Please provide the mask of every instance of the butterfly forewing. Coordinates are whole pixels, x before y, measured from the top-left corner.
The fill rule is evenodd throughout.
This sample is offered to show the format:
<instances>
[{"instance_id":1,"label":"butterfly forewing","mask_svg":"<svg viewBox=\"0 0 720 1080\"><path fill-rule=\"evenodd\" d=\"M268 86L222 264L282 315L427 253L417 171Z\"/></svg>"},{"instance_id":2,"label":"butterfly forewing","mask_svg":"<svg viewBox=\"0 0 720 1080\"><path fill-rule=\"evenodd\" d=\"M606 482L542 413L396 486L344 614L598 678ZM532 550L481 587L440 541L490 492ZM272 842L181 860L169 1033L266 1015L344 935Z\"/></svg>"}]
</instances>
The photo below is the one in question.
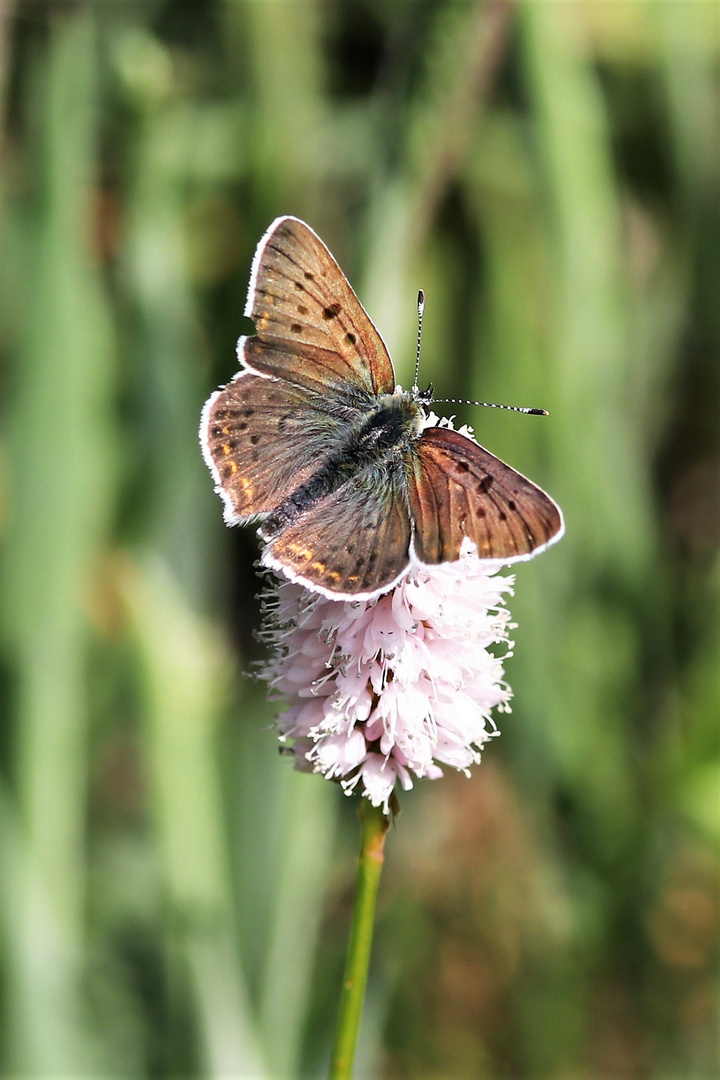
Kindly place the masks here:
<instances>
[{"instance_id":1,"label":"butterfly forewing","mask_svg":"<svg viewBox=\"0 0 720 1080\"><path fill-rule=\"evenodd\" d=\"M273 510L317 469L342 443L348 417L333 415L333 402L286 382L243 372L209 399L202 416L200 436L204 454L225 504L225 519L234 523Z\"/></svg>"},{"instance_id":2,"label":"butterfly forewing","mask_svg":"<svg viewBox=\"0 0 720 1080\"><path fill-rule=\"evenodd\" d=\"M380 336L332 255L310 227L296 218L284 217L273 222L258 247L255 257L245 313L255 320L256 335L240 339L238 350L241 360L254 370L281 378L320 393L332 393L352 401L394 391L394 373L389 354Z\"/></svg>"},{"instance_id":3,"label":"butterfly forewing","mask_svg":"<svg viewBox=\"0 0 720 1080\"><path fill-rule=\"evenodd\" d=\"M479 557L510 562L526 558L562 535L563 525L560 509L541 489L468 438L450 428L427 428L414 445L408 459L409 498L414 522L414 548L417 559L422 563L433 564L458 559L463 540L467 537L476 545Z\"/></svg>"},{"instance_id":4,"label":"butterfly forewing","mask_svg":"<svg viewBox=\"0 0 720 1080\"><path fill-rule=\"evenodd\" d=\"M390 467L385 470L369 468L358 471L338 490L315 503L269 545L263 557L264 563L330 596L366 597L392 585L408 568L411 531L404 476L400 468Z\"/></svg>"}]
</instances>

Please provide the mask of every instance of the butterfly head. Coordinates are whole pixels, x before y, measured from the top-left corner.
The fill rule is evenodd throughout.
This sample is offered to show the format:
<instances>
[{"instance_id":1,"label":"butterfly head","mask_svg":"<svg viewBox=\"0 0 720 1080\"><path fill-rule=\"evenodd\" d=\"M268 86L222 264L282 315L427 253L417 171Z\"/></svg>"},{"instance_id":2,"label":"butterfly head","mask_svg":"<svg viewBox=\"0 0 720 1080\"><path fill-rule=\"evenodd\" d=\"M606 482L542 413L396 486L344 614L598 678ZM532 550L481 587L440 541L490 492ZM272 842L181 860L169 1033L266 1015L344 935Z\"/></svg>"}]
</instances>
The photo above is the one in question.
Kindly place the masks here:
<instances>
[{"instance_id":1,"label":"butterfly head","mask_svg":"<svg viewBox=\"0 0 720 1080\"><path fill-rule=\"evenodd\" d=\"M406 391L399 383L392 394L384 394L379 396L378 401L380 412L389 417L394 416L410 437L416 437L420 435L426 425L427 418L424 407L428 402L423 394L418 393L414 388Z\"/></svg>"}]
</instances>

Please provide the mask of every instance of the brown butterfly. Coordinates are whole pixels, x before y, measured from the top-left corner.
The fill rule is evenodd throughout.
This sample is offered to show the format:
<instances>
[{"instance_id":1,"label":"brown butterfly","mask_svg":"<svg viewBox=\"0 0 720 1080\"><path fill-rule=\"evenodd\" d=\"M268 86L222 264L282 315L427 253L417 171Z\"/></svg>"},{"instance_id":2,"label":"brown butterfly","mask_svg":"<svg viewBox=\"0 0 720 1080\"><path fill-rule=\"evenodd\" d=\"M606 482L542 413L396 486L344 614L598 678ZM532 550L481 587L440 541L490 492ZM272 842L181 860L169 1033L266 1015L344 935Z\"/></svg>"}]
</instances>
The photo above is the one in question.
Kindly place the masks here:
<instances>
[{"instance_id":1,"label":"brown butterfly","mask_svg":"<svg viewBox=\"0 0 720 1080\"><path fill-rule=\"evenodd\" d=\"M455 561L471 541L480 558L507 563L528 559L563 536L561 510L542 490L459 431L427 424L425 409L432 393L397 388L392 362L385 344L332 255L310 227L295 217L276 218L260 241L253 262L245 314L255 321L256 333L238 340L241 369L230 383L210 396L202 412L200 435L203 454L224 503L224 519L229 525L261 519L262 563L333 599L369 599L389 589L413 566Z\"/></svg>"}]
</instances>

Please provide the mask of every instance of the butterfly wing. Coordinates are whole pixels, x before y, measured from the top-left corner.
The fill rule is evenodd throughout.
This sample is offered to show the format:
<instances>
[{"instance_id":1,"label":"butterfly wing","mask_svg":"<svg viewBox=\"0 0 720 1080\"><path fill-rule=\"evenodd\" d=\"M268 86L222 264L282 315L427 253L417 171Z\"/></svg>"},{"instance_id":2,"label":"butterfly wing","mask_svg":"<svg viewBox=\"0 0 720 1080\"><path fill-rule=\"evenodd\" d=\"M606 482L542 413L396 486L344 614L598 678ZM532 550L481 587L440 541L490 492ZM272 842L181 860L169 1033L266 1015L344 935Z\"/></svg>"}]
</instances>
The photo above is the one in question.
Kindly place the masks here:
<instances>
[{"instance_id":1,"label":"butterfly wing","mask_svg":"<svg viewBox=\"0 0 720 1080\"><path fill-rule=\"evenodd\" d=\"M365 599L393 585L409 566L411 530L404 472L389 462L386 468L367 467L352 475L338 490L316 502L272 541L263 553L262 562L273 569L280 570L292 579L335 599Z\"/></svg>"},{"instance_id":2,"label":"butterfly wing","mask_svg":"<svg viewBox=\"0 0 720 1080\"><path fill-rule=\"evenodd\" d=\"M562 536L564 525L559 507L538 487L470 439L451 429L435 427L426 429L414 444L408 471L409 496L414 525L414 552L420 562L430 564L457 560L465 537L476 543L479 557L509 563L529 558Z\"/></svg>"},{"instance_id":3,"label":"butterfly wing","mask_svg":"<svg viewBox=\"0 0 720 1080\"><path fill-rule=\"evenodd\" d=\"M294 217L280 217L273 222L259 244L254 258L245 314L255 321L256 335L240 338L237 351L240 361L256 372L277 377L320 394L327 394L360 405L379 394L394 392L395 378L391 360L385 344L331 253L308 225Z\"/></svg>"},{"instance_id":4,"label":"butterfly wing","mask_svg":"<svg viewBox=\"0 0 720 1080\"><path fill-rule=\"evenodd\" d=\"M255 516L269 513L315 472L320 464L341 444L347 418L333 409L333 401L281 380L265 378L243 370L230 384L211 395L203 410L200 428L200 439L204 457L224 503L224 517L228 524L240 523Z\"/></svg>"}]
</instances>

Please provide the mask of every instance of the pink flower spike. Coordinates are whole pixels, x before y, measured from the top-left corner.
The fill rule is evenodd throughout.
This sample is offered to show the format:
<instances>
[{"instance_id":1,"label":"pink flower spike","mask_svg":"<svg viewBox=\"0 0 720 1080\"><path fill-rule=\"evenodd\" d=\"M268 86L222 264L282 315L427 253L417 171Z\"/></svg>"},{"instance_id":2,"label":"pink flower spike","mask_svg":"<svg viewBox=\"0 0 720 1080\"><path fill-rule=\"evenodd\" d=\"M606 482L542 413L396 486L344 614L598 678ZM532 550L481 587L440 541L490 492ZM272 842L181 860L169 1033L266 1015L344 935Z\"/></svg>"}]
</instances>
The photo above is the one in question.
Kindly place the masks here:
<instances>
[{"instance_id":1,"label":"pink flower spike","mask_svg":"<svg viewBox=\"0 0 720 1080\"><path fill-rule=\"evenodd\" d=\"M513 577L498 575L499 564L480 559L469 549L455 562L432 567L415 567L389 592L371 601L333 600L283 580L265 593L262 638L271 646L271 656L262 676L287 706L276 721L280 738L294 756L297 768L318 773L341 784L347 795L357 790L387 814L395 785L410 789L415 778L439 778L445 765L466 773L479 762L483 745L498 734L491 712L510 712L511 691L504 680L503 662L512 652L510 616L504 598L512 593Z\"/></svg>"}]
</instances>

